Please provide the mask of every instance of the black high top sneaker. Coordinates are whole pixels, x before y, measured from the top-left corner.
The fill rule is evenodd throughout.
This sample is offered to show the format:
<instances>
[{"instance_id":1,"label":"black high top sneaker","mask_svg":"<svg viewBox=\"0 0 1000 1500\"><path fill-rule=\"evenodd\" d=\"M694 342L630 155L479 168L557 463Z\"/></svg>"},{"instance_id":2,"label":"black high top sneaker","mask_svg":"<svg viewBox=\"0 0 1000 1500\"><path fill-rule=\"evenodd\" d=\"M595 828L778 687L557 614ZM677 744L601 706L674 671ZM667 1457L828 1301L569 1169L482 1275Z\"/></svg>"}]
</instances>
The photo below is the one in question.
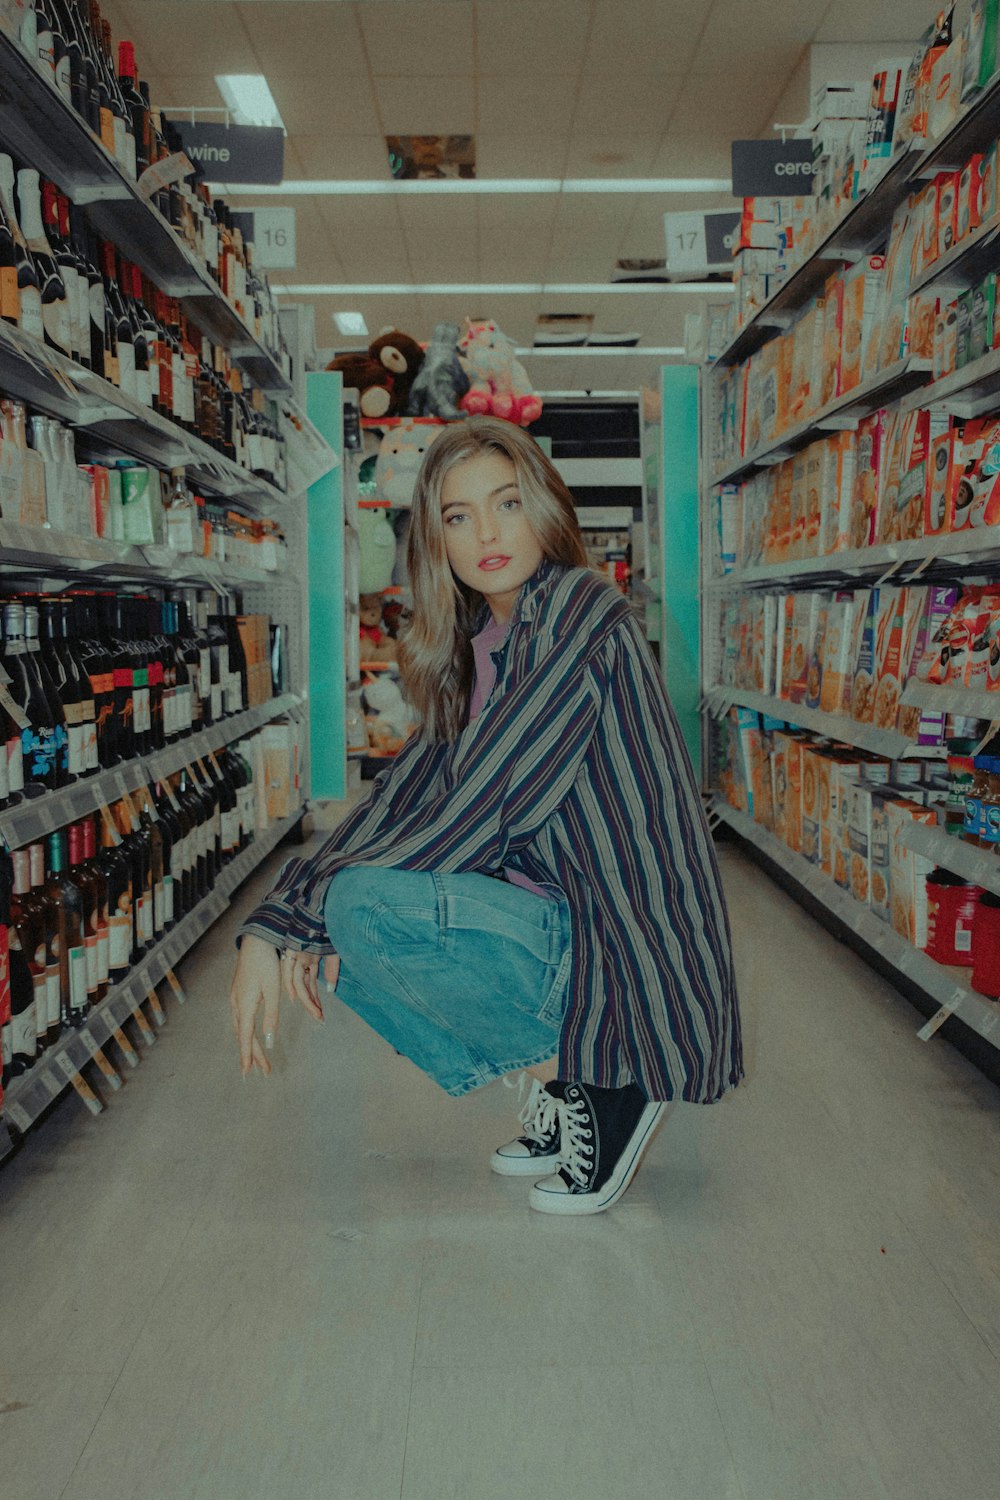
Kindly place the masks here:
<instances>
[{"instance_id":1,"label":"black high top sneaker","mask_svg":"<svg viewBox=\"0 0 1000 1500\"><path fill-rule=\"evenodd\" d=\"M514 1176L535 1175L551 1163L556 1166L559 1155L560 1139L559 1106L565 1085L557 1080L545 1086L525 1071L516 1083L504 1078L505 1087L519 1087L522 1104L518 1117L525 1133L497 1149L490 1161L491 1169L498 1174Z\"/></svg>"},{"instance_id":2,"label":"black high top sneaker","mask_svg":"<svg viewBox=\"0 0 1000 1500\"><path fill-rule=\"evenodd\" d=\"M558 1173L534 1184L529 1195L530 1207L549 1214L584 1215L602 1212L618 1201L627 1189L656 1128L667 1109L666 1103L648 1101L634 1083L616 1090L586 1084L566 1083L559 1112L562 1127Z\"/></svg>"}]
</instances>

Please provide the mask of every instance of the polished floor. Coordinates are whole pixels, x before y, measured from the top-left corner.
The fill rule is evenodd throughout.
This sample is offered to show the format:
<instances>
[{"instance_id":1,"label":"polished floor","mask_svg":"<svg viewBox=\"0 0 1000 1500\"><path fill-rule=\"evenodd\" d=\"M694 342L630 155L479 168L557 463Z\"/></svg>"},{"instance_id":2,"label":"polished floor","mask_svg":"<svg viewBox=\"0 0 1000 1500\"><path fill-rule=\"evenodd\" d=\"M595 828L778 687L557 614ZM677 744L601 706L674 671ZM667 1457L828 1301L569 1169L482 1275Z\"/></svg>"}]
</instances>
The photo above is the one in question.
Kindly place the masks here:
<instances>
[{"instance_id":1,"label":"polished floor","mask_svg":"<svg viewBox=\"0 0 1000 1500\"><path fill-rule=\"evenodd\" d=\"M240 1081L225 1006L236 924L267 883L261 874L180 971L189 996L100 1119L69 1097L0 1174L0 1500L730 1500L995 1500L1000 1491L1000 1163L997 1091L940 1040L919 1043L917 1013L730 848L723 859L739 953L749 1058L748 1083L716 1108L677 1108L624 1201L604 1217L564 1222L528 1212L525 1183L491 1175L488 1154L512 1129L511 1094L500 1085L454 1103L332 1002L322 1029L291 1010L283 1018L279 1077Z\"/></svg>"}]
</instances>

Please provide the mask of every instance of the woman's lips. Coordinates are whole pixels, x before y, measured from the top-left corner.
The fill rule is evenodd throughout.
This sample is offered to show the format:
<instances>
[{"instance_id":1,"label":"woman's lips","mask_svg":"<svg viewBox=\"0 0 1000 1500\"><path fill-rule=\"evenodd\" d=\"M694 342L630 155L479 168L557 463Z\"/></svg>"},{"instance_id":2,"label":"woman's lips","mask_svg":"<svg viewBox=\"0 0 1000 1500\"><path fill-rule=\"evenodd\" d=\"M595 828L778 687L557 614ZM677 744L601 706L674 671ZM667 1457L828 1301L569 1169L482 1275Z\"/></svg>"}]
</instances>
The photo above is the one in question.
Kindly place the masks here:
<instances>
[{"instance_id":1,"label":"woman's lips","mask_svg":"<svg viewBox=\"0 0 1000 1500\"><path fill-rule=\"evenodd\" d=\"M497 570L506 566L512 560L507 556L496 555L481 560L478 566L480 570L491 571Z\"/></svg>"}]
</instances>

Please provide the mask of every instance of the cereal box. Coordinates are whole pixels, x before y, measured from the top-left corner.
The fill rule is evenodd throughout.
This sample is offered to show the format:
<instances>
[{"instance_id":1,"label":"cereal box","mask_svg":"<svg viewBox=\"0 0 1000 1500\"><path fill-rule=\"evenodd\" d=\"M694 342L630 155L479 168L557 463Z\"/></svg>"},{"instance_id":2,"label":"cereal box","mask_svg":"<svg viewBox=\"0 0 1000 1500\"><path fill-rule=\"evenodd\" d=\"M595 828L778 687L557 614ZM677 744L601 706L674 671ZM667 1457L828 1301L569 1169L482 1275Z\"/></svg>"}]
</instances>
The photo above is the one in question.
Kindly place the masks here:
<instances>
[{"instance_id":1,"label":"cereal box","mask_svg":"<svg viewBox=\"0 0 1000 1500\"><path fill-rule=\"evenodd\" d=\"M786 844L795 852L801 852L802 824L802 772L803 752L806 742L801 736L788 735L786 741L786 761L787 781L786 804Z\"/></svg>"},{"instance_id":2,"label":"cereal box","mask_svg":"<svg viewBox=\"0 0 1000 1500\"><path fill-rule=\"evenodd\" d=\"M971 288L959 293L957 300L956 349L955 366L956 370L964 368L971 360L972 306L973 294Z\"/></svg>"},{"instance_id":3,"label":"cereal box","mask_svg":"<svg viewBox=\"0 0 1000 1500\"><path fill-rule=\"evenodd\" d=\"M800 556L813 557L818 554L822 514L822 482L824 466L824 442L813 442L806 450L804 526Z\"/></svg>"},{"instance_id":4,"label":"cereal box","mask_svg":"<svg viewBox=\"0 0 1000 1500\"><path fill-rule=\"evenodd\" d=\"M911 800L897 799L888 801L886 808L889 838L889 885L890 919L893 929L917 948L924 949L927 941L927 913L926 878L934 870L934 863L910 849L905 841L906 828L914 822L935 826L936 814L932 808L923 808Z\"/></svg>"},{"instance_id":5,"label":"cereal box","mask_svg":"<svg viewBox=\"0 0 1000 1500\"><path fill-rule=\"evenodd\" d=\"M849 710L849 696L852 684L853 664L851 656L852 644L852 623L855 611L855 595L848 591L840 591L827 604L819 707L824 712L840 716Z\"/></svg>"},{"instance_id":6,"label":"cereal box","mask_svg":"<svg viewBox=\"0 0 1000 1500\"><path fill-rule=\"evenodd\" d=\"M794 595L791 661L787 698L794 703L802 703L806 696L810 653L815 630L820 598L817 593L811 591Z\"/></svg>"},{"instance_id":7,"label":"cereal box","mask_svg":"<svg viewBox=\"0 0 1000 1500\"><path fill-rule=\"evenodd\" d=\"M997 651L997 630L1000 619L1000 585L983 589L979 601L979 610L970 646L965 681L968 688L979 691L986 691L989 687L989 666Z\"/></svg>"},{"instance_id":8,"label":"cereal box","mask_svg":"<svg viewBox=\"0 0 1000 1500\"><path fill-rule=\"evenodd\" d=\"M833 813L833 796L836 765L842 760L842 753L832 748L821 747L814 750L818 781L819 813L819 846L818 862L826 874L833 876L832 840L834 822Z\"/></svg>"},{"instance_id":9,"label":"cereal box","mask_svg":"<svg viewBox=\"0 0 1000 1500\"><path fill-rule=\"evenodd\" d=\"M842 432L825 439L820 446L822 463L821 500L820 553L824 555L848 549L850 545L851 511L856 457L854 432Z\"/></svg>"},{"instance_id":10,"label":"cereal box","mask_svg":"<svg viewBox=\"0 0 1000 1500\"><path fill-rule=\"evenodd\" d=\"M791 670L794 627L795 594L778 595L775 648L776 672L775 695L787 699L792 676Z\"/></svg>"},{"instance_id":11,"label":"cereal box","mask_svg":"<svg viewBox=\"0 0 1000 1500\"><path fill-rule=\"evenodd\" d=\"M871 801L871 822L869 856L870 860L870 878L869 895L871 908L876 915L888 925L891 919L890 898L890 832L888 818L888 805L899 797L897 790L887 785L873 789Z\"/></svg>"},{"instance_id":12,"label":"cereal box","mask_svg":"<svg viewBox=\"0 0 1000 1500\"><path fill-rule=\"evenodd\" d=\"M878 616L876 624L875 665L876 686L871 721L876 728L890 730L896 729L901 691L901 662L904 617L907 593L905 588L881 587Z\"/></svg>"},{"instance_id":13,"label":"cereal box","mask_svg":"<svg viewBox=\"0 0 1000 1500\"><path fill-rule=\"evenodd\" d=\"M804 701L809 708L818 709L820 705L825 652L825 641L829 607L832 597L827 593L815 594L816 606L814 611L808 651L806 680Z\"/></svg>"},{"instance_id":14,"label":"cereal box","mask_svg":"<svg viewBox=\"0 0 1000 1500\"><path fill-rule=\"evenodd\" d=\"M822 354L819 405L824 406L836 398L840 392L840 377L844 300L844 280L842 272L837 272L827 280L824 291L824 312Z\"/></svg>"},{"instance_id":15,"label":"cereal box","mask_svg":"<svg viewBox=\"0 0 1000 1500\"><path fill-rule=\"evenodd\" d=\"M964 102L973 98L990 79L995 71L997 57L998 5L997 0L972 0L965 32L966 47L963 62L960 98Z\"/></svg>"},{"instance_id":16,"label":"cereal box","mask_svg":"<svg viewBox=\"0 0 1000 1500\"><path fill-rule=\"evenodd\" d=\"M984 153L980 164L979 205L980 222L985 223L995 215L998 206L997 189L997 166L1000 143L994 142Z\"/></svg>"},{"instance_id":17,"label":"cereal box","mask_svg":"<svg viewBox=\"0 0 1000 1500\"><path fill-rule=\"evenodd\" d=\"M957 367L957 339L958 305L955 299L939 307L935 328L935 339L932 363L932 376L936 380L953 373Z\"/></svg>"},{"instance_id":18,"label":"cereal box","mask_svg":"<svg viewBox=\"0 0 1000 1500\"><path fill-rule=\"evenodd\" d=\"M790 558L801 558L803 554L807 502L807 450L802 450L792 461L792 481L789 508L789 536L785 555Z\"/></svg>"},{"instance_id":19,"label":"cereal box","mask_svg":"<svg viewBox=\"0 0 1000 1500\"><path fill-rule=\"evenodd\" d=\"M929 440L929 483L927 487L924 517L924 535L946 534L953 529L955 498L961 470L958 460L961 456L961 424L951 417L946 426L943 422L936 422Z\"/></svg>"},{"instance_id":20,"label":"cereal box","mask_svg":"<svg viewBox=\"0 0 1000 1500\"><path fill-rule=\"evenodd\" d=\"M859 609L859 628L855 627L855 636L860 637L854 667L851 701L851 715L856 721L871 723L873 718L876 682L875 675L875 658L876 636L880 605L880 590L875 588L868 591L867 604L862 613Z\"/></svg>"},{"instance_id":21,"label":"cereal box","mask_svg":"<svg viewBox=\"0 0 1000 1500\"><path fill-rule=\"evenodd\" d=\"M837 885L844 889L850 889L850 856L849 833L851 800L850 789L860 776L862 761L860 756L854 756L845 751L838 754L832 760L829 774L830 796L830 823L831 837L830 860L833 877Z\"/></svg>"},{"instance_id":22,"label":"cereal box","mask_svg":"<svg viewBox=\"0 0 1000 1500\"><path fill-rule=\"evenodd\" d=\"M994 330L996 291L996 276L992 274L972 288L972 298L969 359L975 361L991 351L994 345Z\"/></svg>"},{"instance_id":23,"label":"cereal box","mask_svg":"<svg viewBox=\"0 0 1000 1500\"><path fill-rule=\"evenodd\" d=\"M956 499L956 531L968 527L1000 525L1000 419L988 419L982 433L978 459L973 472L973 492L971 501L963 510L960 522L958 516Z\"/></svg>"},{"instance_id":24,"label":"cereal box","mask_svg":"<svg viewBox=\"0 0 1000 1500\"><path fill-rule=\"evenodd\" d=\"M972 156L960 173L959 186L959 194L956 217L956 241L959 242L980 225L981 182L980 173L982 154L978 153Z\"/></svg>"},{"instance_id":25,"label":"cereal box","mask_svg":"<svg viewBox=\"0 0 1000 1500\"><path fill-rule=\"evenodd\" d=\"M800 852L812 864L820 864L821 838L820 760L822 752L817 746L808 744L803 747L801 761L801 835Z\"/></svg>"},{"instance_id":26,"label":"cereal box","mask_svg":"<svg viewBox=\"0 0 1000 1500\"><path fill-rule=\"evenodd\" d=\"M870 545L874 536L879 490L884 413L879 411L863 419L858 428L857 435L851 504L849 539L851 549Z\"/></svg>"},{"instance_id":27,"label":"cereal box","mask_svg":"<svg viewBox=\"0 0 1000 1500\"><path fill-rule=\"evenodd\" d=\"M883 256L863 257L845 271L843 281L840 380L840 393L849 392L861 383L865 352L871 334L885 263Z\"/></svg>"},{"instance_id":28,"label":"cereal box","mask_svg":"<svg viewBox=\"0 0 1000 1500\"><path fill-rule=\"evenodd\" d=\"M864 155L859 176L859 194L867 193L887 168L891 160L897 115L903 81L907 64L889 61L874 73L867 124Z\"/></svg>"},{"instance_id":29,"label":"cereal box","mask_svg":"<svg viewBox=\"0 0 1000 1500\"><path fill-rule=\"evenodd\" d=\"M860 778L849 785L848 814L848 865L849 887L857 901L871 905L872 865L872 808L877 786L885 784L888 779L889 763L863 759Z\"/></svg>"}]
</instances>

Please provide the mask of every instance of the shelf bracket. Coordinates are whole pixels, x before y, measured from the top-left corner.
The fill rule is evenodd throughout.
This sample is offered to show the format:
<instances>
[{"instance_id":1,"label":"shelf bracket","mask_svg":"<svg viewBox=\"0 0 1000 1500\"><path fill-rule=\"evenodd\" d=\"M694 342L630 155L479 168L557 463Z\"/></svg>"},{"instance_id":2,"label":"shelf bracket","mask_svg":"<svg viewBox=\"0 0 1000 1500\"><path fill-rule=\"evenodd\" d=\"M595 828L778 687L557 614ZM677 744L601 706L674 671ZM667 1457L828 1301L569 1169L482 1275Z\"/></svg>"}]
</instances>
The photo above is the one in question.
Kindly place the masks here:
<instances>
[{"instance_id":1,"label":"shelf bracket","mask_svg":"<svg viewBox=\"0 0 1000 1500\"><path fill-rule=\"evenodd\" d=\"M89 407L85 407L75 421L74 426L91 426L108 421L132 422L136 420L135 415L130 412L109 403Z\"/></svg>"}]
</instances>

